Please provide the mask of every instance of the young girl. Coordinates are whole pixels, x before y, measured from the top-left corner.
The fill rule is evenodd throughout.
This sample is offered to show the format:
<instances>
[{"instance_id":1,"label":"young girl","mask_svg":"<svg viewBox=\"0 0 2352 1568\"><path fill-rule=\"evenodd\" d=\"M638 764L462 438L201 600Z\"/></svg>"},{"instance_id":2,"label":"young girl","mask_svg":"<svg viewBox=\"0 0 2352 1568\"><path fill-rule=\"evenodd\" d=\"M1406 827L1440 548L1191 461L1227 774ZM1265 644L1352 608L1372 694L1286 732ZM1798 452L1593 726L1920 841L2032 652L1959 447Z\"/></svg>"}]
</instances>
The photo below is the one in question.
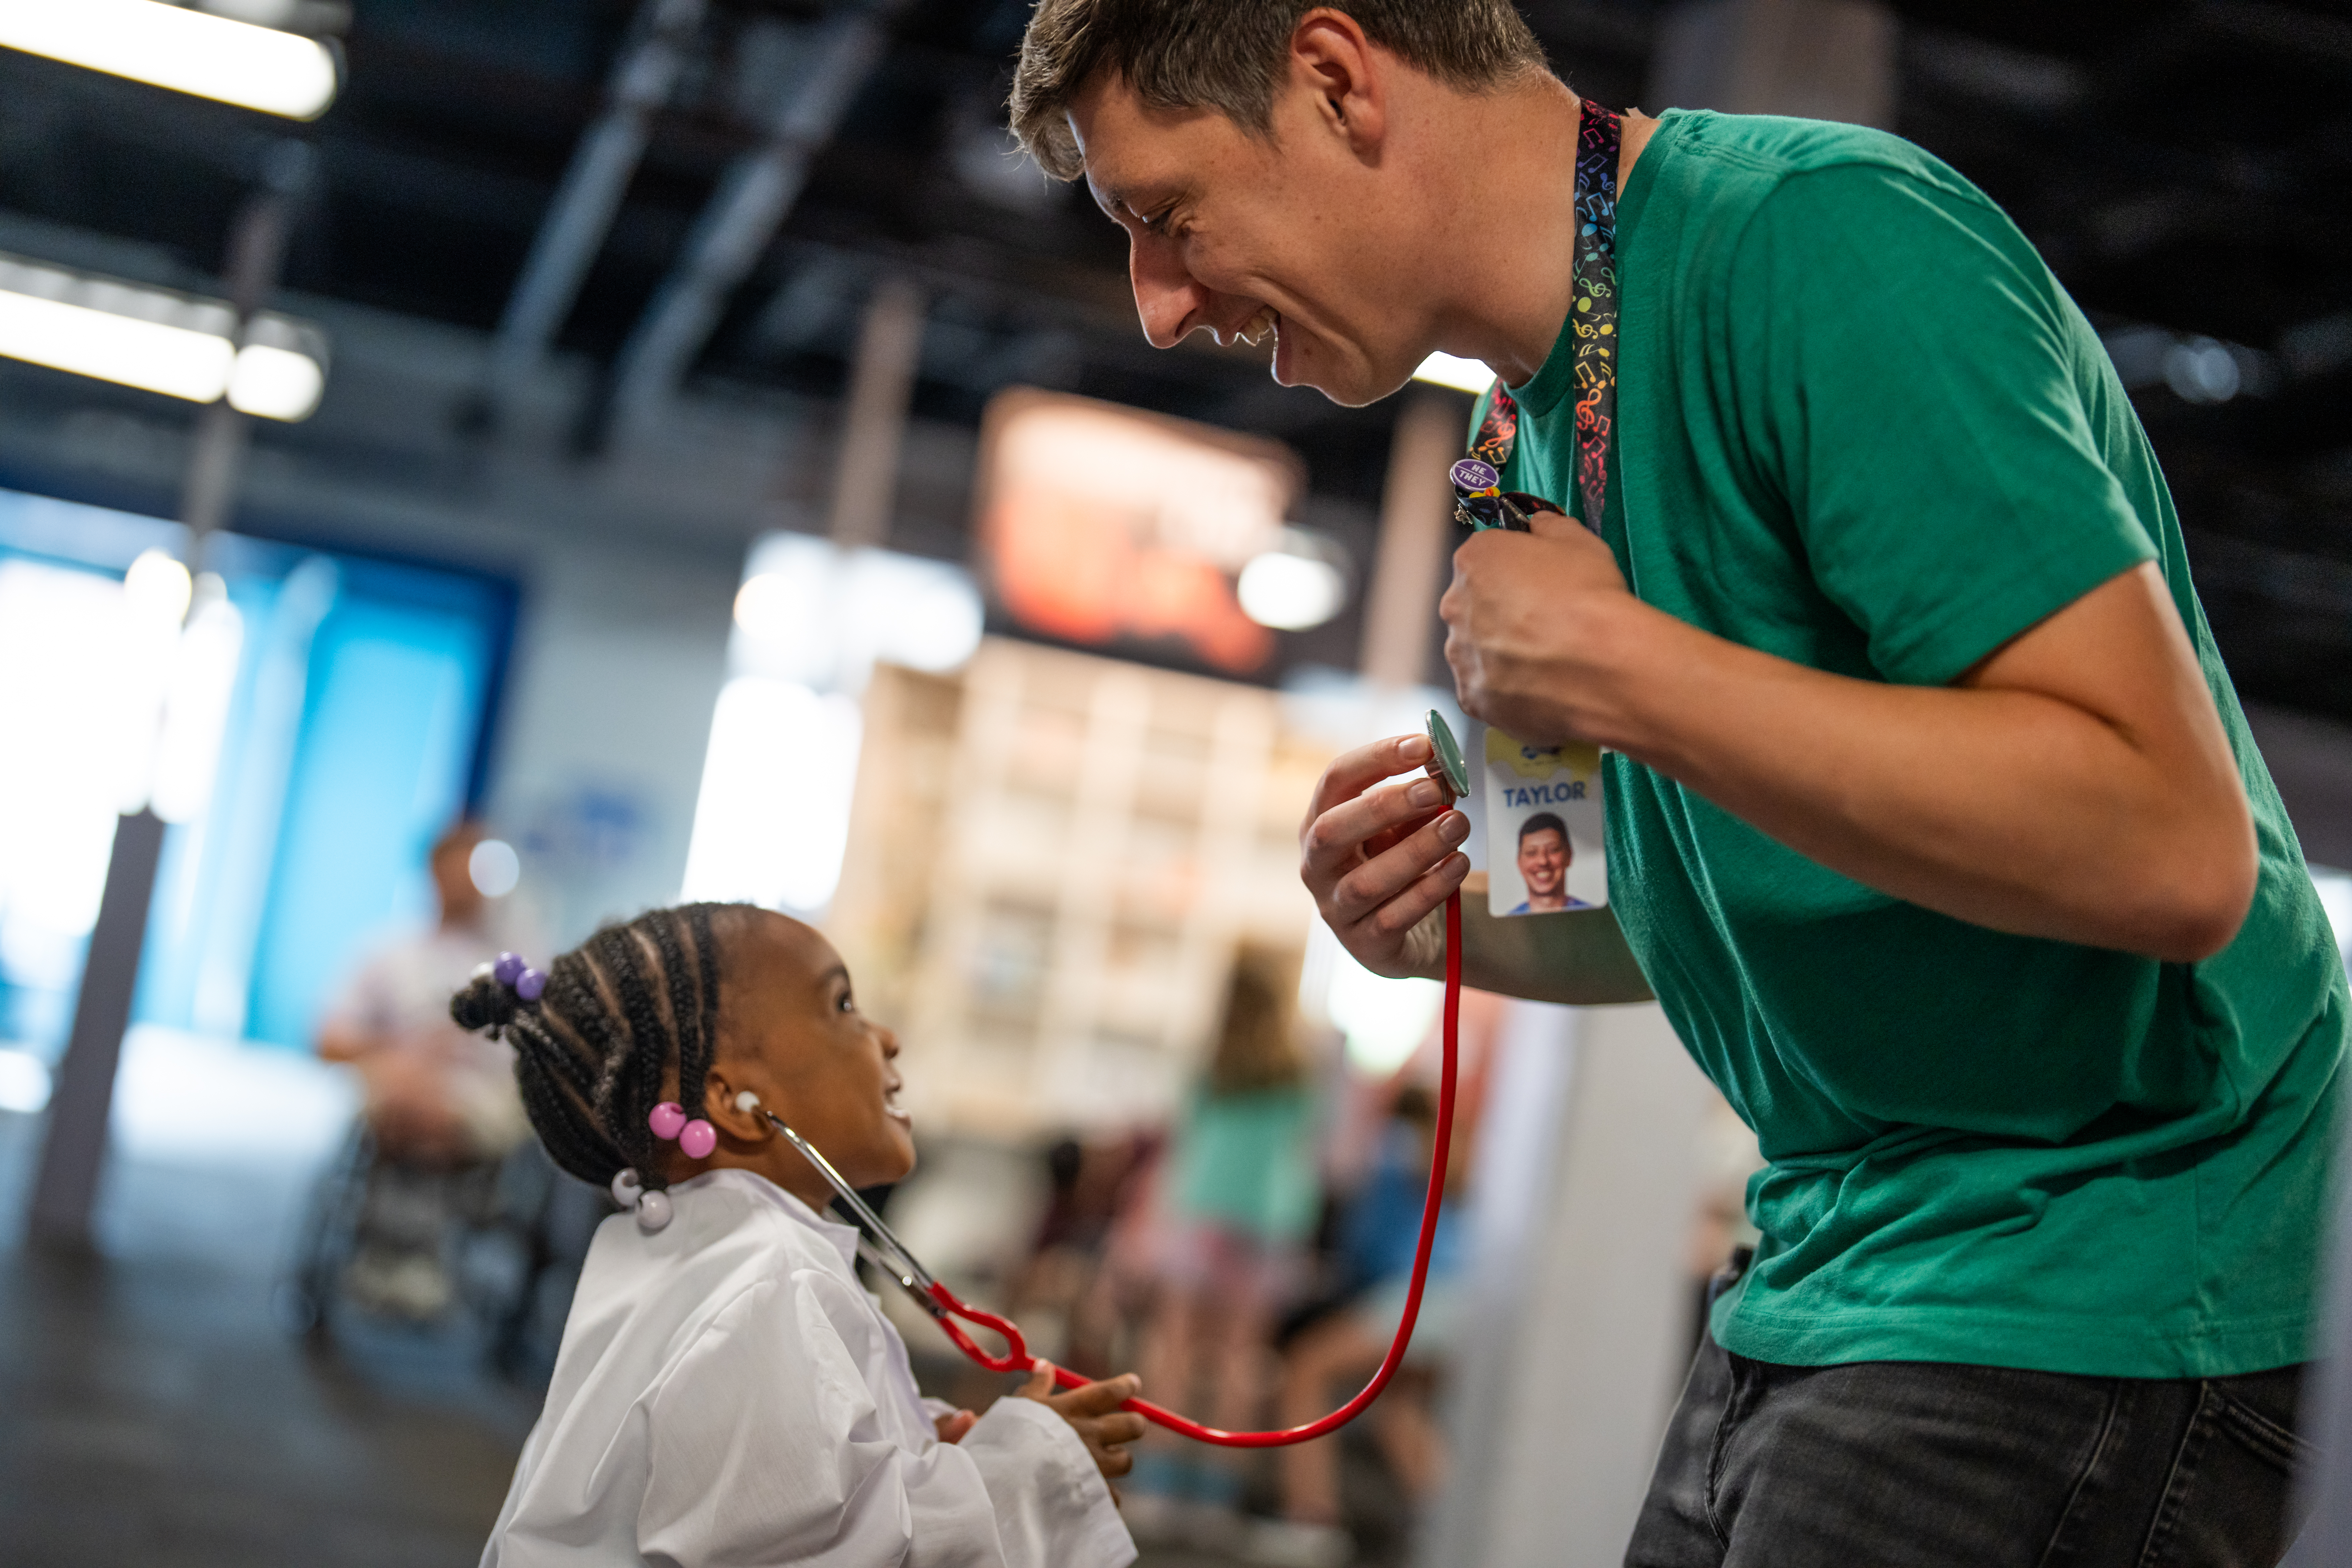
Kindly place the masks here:
<instances>
[{"instance_id":1,"label":"young girl","mask_svg":"<svg viewBox=\"0 0 2352 1568\"><path fill-rule=\"evenodd\" d=\"M1045 1371L980 1417L919 1396L901 1340L854 1274L855 1231L824 1217L831 1190L754 1108L772 1110L858 1186L900 1181L915 1163L908 1118L897 1106L896 1037L856 1012L846 970L823 937L800 922L751 907L698 905L653 912L600 933L541 973L509 956L451 1000L457 1022L510 1038L528 1114L553 1159L633 1209L602 1224L583 1268L546 1401L482 1559L484 1568L586 1563L771 1564L1125 1565L1136 1556L1104 1478L1125 1472L1141 1419L1115 1408L1139 1386L1129 1376L1053 1395Z\"/></svg>"}]
</instances>

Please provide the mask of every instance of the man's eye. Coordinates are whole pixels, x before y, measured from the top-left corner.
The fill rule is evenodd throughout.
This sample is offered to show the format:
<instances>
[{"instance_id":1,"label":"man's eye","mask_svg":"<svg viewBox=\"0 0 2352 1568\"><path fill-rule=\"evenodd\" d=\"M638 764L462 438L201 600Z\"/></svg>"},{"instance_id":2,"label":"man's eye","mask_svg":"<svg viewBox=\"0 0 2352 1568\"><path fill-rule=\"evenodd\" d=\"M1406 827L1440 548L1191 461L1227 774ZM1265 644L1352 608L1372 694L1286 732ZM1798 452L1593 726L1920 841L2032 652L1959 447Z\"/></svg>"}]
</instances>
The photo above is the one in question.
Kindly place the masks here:
<instances>
[{"instance_id":1,"label":"man's eye","mask_svg":"<svg viewBox=\"0 0 2352 1568\"><path fill-rule=\"evenodd\" d=\"M845 1013L855 1010L854 998L850 993L845 992L840 996L837 1005L838 1010Z\"/></svg>"}]
</instances>

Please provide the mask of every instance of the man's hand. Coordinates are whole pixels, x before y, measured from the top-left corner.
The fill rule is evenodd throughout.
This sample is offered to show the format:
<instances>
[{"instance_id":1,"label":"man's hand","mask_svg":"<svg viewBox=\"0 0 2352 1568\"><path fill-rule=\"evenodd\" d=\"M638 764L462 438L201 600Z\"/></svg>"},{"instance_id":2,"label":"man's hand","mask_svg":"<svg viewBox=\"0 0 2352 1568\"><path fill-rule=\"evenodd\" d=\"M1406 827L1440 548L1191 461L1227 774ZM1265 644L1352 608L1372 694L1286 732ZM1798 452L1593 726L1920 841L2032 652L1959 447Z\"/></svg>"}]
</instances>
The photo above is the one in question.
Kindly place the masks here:
<instances>
[{"instance_id":1,"label":"man's hand","mask_svg":"<svg viewBox=\"0 0 2352 1568\"><path fill-rule=\"evenodd\" d=\"M1133 1468L1133 1456L1123 1447L1139 1439L1146 1430L1143 1417L1118 1407L1140 1392L1140 1379L1133 1373L1091 1383L1055 1395L1052 1365L1041 1360L1036 1363L1030 1380L1017 1391L1018 1396L1045 1404L1077 1432L1105 1478L1121 1477Z\"/></svg>"},{"instance_id":2,"label":"man's hand","mask_svg":"<svg viewBox=\"0 0 2352 1568\"><path fill-rule=\"evenodd\" d=\"M959 1409L935 1418L935 1428L938 1438L942 1444L959 1444L977 1422L977 1416L970 1410Z\"/></svg>"},{"instance_id":3,"label":"man's hand","mask_svg":"<svg viewBox=\"0 0 2352 1568\"><path fill-rule=\"evenodd\" d=\"M2233 939L2254 891L2259 868L2252 822L2226 733L2164 578L2152 563L2121 573L2012 638L1945 688L1832 675L1720 638L1634 599L1604 545L1566 519L1539 513L1534 535L1482 531L1456 551L1456 576L1441 606L1464 709L1534 744L1575 739L1608 746L1676 781L1817 863L1895 897L1991 929L2194 963Z\"/></svg>"},{"instance_id":4,"label":"man's hand","mask_svg":"<svg viewBox=\"0 0 2352 1568\"><path fill-rule=\"evenodd\" d=\"M1449 629L1445 650L1464 710L1526 742L1541 745L1592 738L1579 701L1602 696L1598 666L1614 647L1621 620L1646 612L1630 592L1607 544L1558 510L1540 510L1532 516L1533 535L1490 529L1475 534L1455 552L1454 581L1439 605Z\"/></svg>"},{"instance_id":5,"label":"man's hand","mask_svg":"<svg viewBox=\"0 0 2352 1568\"><path fill-rule=\"evenodd\" d=\"M1428 776L1397 784L1382 782L1431 763L1432 746L1424 737L1404 735L1358 748L1334 760L1318 783L1301 829L1302 877L1322 917L1349 952L1372 973L1396 977L1428 973L1442 958L1444 935L1436 921L1423 922L1463 882L1470 858L1459 849L1470 831L1467 817L1447 807L1445 790Z\"/></svg>"}]
</instances>

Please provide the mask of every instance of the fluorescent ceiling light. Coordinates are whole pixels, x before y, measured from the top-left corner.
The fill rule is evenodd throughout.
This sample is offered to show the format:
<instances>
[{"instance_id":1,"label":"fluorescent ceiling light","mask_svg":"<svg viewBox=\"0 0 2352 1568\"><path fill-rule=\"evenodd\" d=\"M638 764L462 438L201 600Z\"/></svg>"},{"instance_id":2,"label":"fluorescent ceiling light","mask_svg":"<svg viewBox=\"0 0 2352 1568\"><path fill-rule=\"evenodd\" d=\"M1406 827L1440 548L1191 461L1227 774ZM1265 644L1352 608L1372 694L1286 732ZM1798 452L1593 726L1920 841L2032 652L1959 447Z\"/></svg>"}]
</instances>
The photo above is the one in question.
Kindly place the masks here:
<instances>
[{"instance_id":1,"label":"fluorescent ceiling light","mask_svg":"<svg viewBox=\"0 0 2352 1568\"><path fill-rule=\"evenodd\" d=\"M191 94L299 120L314 119L330 105L339 87L334 56L316 40L153 0L0 0L0 46Z\"/></svg>"},{"instance_id":2,"label":"fluorescent ceiling light","mask_svg":"<svg viewBox=\"0 0 2352 1568\"><path fill-rule=\"evenodd\" d=\"M317 361L300 353L265 344L249 343L237 353L226 384L226 393L232 406L246 414L289 422L303 419L315 410L323 394L324 372Z\"/></svg>"},{"instance_id":3,"label":"fluorescent ceiling light","mask_svg":"<svg viewBox=\"0 0 2352 1568\"><path fill-rule=\"evenodd\" d=\"M1495 374L1484 363L1440 353L1432 353L1414 372L1413 380L1454 388L1475 395L1483 394L1496 380Z\"/></svg>"},{"instance_id":4,"label":"fluorescent ceiling light","mask_svg":"<svg viewBox=\"0 0 2352 1568\"><path fill-rule=\"evenodd\" d=\"M1346 580L1340 570L1328 561L1275 550L1257 556L1245 565L1237 583L1237 596L1244 612L1261 625L1282 630L1302 630L1324 624L1339 611L1346 600Z\"/></svg>"},{"instance_id":5,"label":"fluorescent ceiling light","mask_svg":"<svg viewBox=\"0 0 2352 1568\"><path fill-rule=\"evenodd\" d=\"M200 403L226 397L241 412L284 421L300 420L315 410L324 388L326 340L316 328L266 312L247 322L242 349L233 341L237 330L236 313L227 303L82 274L0 254L0 355Z\"/></svg>"},{"instance_id":6,"label":"fluorescent ceiling light","mask_svg":"<svg viewBox=\"0 0 2352 1568\"><path fill-rule=\"evenodd\" d=\"M216 400L226 384L236 353L227 336L184 325L116 314L105 310L13 292L0 279L0 353L54 368L198 402Z\"/></svg>"}]
</instances>

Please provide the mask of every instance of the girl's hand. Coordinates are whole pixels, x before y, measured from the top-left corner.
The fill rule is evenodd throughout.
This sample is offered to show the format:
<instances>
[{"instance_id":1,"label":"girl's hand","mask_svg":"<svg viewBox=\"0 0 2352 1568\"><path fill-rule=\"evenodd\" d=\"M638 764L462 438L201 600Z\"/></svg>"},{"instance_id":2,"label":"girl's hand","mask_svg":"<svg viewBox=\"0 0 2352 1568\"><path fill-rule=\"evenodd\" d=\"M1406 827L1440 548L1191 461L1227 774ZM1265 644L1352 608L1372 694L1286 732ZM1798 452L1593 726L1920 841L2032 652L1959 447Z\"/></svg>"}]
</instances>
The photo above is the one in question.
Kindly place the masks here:
<instances>
[{"instance_id":1,"label":"girl's hand","mask_svg":"<svg viewBox=\"0 0 2352 1568\"><path fill-rule=\"evenodd\" d=\"M946 1444L957 1444L971 1431L978 1418L971 1410L957 1410L935 1418L935 1427L939 1440Z\"/></svg>"},{"instance_id":2,"label":"girl's hand","mask_svg":"<svg viewBox=\"0 0 2352 1568\"><path fill-rule=\"evenodd\" d=\"M1077 1431L1105 1478L1121 1477L1131 1469L1134 1457L1123 1447L1143 1436L1146 1424L1141 1416L1117 1407L1140 1392L1140 1378L1132 1373L1091 1383L1060 1394L1054 1394L1054 1371L1049 1363L1039 1360L1028 1382L1017 1391L1019 1396L1045 1404Z\"/></svg>"}]
</instances>

